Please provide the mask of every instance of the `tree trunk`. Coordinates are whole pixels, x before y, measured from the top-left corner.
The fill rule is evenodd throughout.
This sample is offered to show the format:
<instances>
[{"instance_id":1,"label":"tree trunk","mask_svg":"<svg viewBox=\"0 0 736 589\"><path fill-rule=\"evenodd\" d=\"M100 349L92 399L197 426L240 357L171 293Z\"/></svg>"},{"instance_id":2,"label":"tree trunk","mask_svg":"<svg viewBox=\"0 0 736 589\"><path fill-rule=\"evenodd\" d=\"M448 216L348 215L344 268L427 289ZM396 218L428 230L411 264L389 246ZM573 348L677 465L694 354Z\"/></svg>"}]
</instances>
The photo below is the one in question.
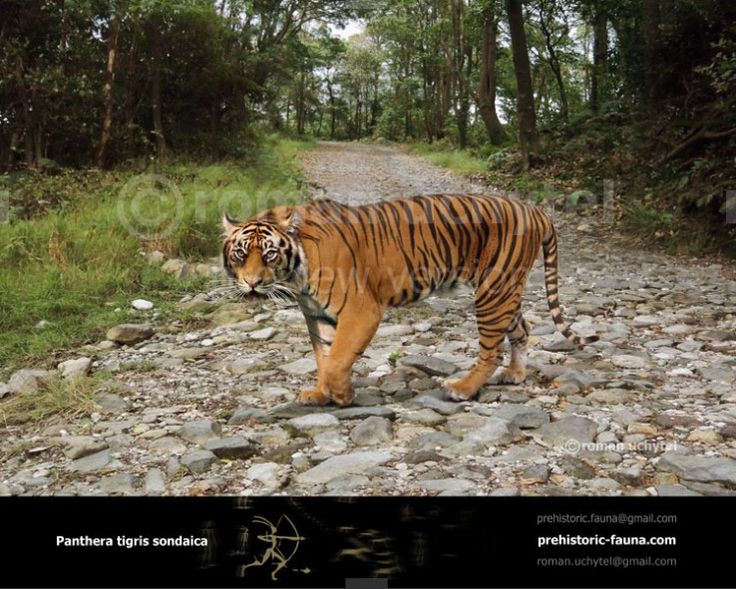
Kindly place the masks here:
<instances>
[{"instance_id":1,"label":"tree trunk","mask_svg":"<svg viewBox=\"0 0 736 589\"><path fill-rule=\"evenodd\" d=\"M608 22L607 15L601 7L597 7L593 21L593 69L591 81L590 107L593 113L599 113L601 103L605 101L608 97Z\"/></svg>"},{"instance_id":2,"label":"tree trunk","mask_svg":"<svg viewBox=\"0 0 736 589\"><path fill-rule=\"evenodd\" d=\"M550 28L548 18L551 20L555 17L552 14L546 15L542 5L539 12L539 20L541 29L545 39L545 43L548 55L548 62L553 73L558 87L560 102L560 116L566 124L568 120L568 101L563 79L561 65L553 41L553 34Z\"/></svg>"},{"instance_id":3,"label":"tree trunk","mask_svg":"<svg viewBox=\"0 0 736 589\"><path fill-rule=\"evenodd\" d=\"M522 10L522 0L506 0L506 6L512 46L512 52L515 75L517 83L517 113L519 132L519 139L522 157L522 165L524 170L528 169L530 165L531 155L538 150L538 138L536 128L534 100L526 38Z\"/></svg>"},{"instance_id":4,"label":"tree trunk","mask_svg":"<svg viewBox=\"0 0 736 589\"><path fill-rule=\"evenodd\" d=\"M121 15L119 11L115 11L112 15L107 38L107 56L106 79L104 90L104 97L105 111L101 129L100 140L96 156L96 164L99 168L104 166L108 146L111 135L114 100L114 91L115 71Z\"/></svg>"},{"instance_id":5,"label":"tree trunk","mask_svg":"<svg viewBox=\"0 0 736 589\"><path fill-rule=\"evenodd\" d=\"M492 145L499 145L505 140L505 132L498 117L495 104L496 98L496 85L497 37L498 23L495 15L489 11L484 20L480 62L480 82L478 96L478 107Z\"/></svg>"},{"instance_id":6,"label":"tree trunk","mask_svg":"<svg viewBox=\"0 0 736 589\"><path fill-rule=\"evenodd\" d=\"M163 52L160 39L157 38L154 43L152 64L153 66L152 77L152 94L151 98L152 102L153 120L154 133L157 153L159 157L164 157L166 152L166 143L162 120L161 78L161 64Z\"/></svg>"},{"instance_id":7,"label":"tree trunk","mask_svg":"<svg viewBox=\"0 0 736 589\"><path fill-rule=\"evenodd\" d=\"M655 99L657 95L657 73L660 45L660 36L659 31L660 19L659 0L643 0L643 6L642 21L640 35L643 42L644 60L643 78L645 94L645 99L651 104Z\"/></svg>"}]
</instances>

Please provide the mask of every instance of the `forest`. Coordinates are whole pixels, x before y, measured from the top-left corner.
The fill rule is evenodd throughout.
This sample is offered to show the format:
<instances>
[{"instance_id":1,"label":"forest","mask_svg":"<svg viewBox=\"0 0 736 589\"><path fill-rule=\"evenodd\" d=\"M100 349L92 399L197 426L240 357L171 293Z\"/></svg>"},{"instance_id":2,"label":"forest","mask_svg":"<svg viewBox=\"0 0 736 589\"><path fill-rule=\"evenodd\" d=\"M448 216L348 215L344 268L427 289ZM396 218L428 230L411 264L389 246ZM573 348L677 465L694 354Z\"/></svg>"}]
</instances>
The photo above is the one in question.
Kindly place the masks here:
<instances>
[{"instance_id":1,"label":"forest","mask_svg":"<svg viewBox=\"0 0 736 589\"><path fill-rule=\"evenodd\" d=\"M137 157L163 157L169 152L197 157L237 156L256 148L257 138L267 131L342 140L367 139L438 144L437 149L469 148L493 167L513 172L547 168L543 177L575 177L594 189L605 178L627 178L620 191L635 194L634 205L665 222L672 216L664 211L706 214L710 223L729 218L727 191L732 185L736 124L733 99L736 82L736 6L728 0L346 0L323 2L312 0L2 0L0 38L0 170L110 167ZM349 22L361 22L363 31L345 40L337 33Z\"/></svg>"}]
</instances>

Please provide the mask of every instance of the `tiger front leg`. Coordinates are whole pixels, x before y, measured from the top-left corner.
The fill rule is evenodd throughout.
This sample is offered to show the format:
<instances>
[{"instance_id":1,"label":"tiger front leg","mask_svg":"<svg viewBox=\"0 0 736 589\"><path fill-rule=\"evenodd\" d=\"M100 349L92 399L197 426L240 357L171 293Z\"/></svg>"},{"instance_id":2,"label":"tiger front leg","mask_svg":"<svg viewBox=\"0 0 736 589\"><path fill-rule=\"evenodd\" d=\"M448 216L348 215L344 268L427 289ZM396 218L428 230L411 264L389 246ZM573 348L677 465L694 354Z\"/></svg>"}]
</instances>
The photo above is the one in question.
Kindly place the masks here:
<instances>
[{"instance_id":1,"label":"tiger front leg","mask_svg":"<svg viewBox=\"0 0 736 589\"><path fill-rule=\"evenodd\" d=\"M315 355L317 367L317 382L315 387L300 392L297 398L297 402L304 405L326 405L331 399L324 386L325 372L331 346L335 338L335 331L336 322L331 318L325 315L321 307L312 299L303 298L300 302L300 306L305 317L308 331Z\"/></svg>"},{"instance_id":2,"label":"tiger front leg","mask_svg":"<svg viewBox=\"0 0 736 589\"><path fill-rule=\"evenodd\" d=\"M340 315L335 337L326 364L323 381L324 391L336 404L343 406L349 405L353 400L354 392L351 380L352 367L355 362L363 353L375 334L381 319L382 311L379 303L365 298L343 309Z\"/></svg>"}]
</instances>

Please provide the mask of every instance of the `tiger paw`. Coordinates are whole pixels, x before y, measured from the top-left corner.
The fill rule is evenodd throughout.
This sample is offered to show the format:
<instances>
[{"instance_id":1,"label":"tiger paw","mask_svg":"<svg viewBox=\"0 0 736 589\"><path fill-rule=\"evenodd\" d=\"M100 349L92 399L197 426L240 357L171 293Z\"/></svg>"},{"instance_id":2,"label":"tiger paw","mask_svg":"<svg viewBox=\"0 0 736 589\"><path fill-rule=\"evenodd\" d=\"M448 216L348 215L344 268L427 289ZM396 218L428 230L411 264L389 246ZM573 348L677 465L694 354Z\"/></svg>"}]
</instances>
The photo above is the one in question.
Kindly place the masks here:
<instances>
[{"instance_id":1,"label":"tiger paw","mask_svg":"<svg viewBox=\"0 0 736 589\"><path fill-rule=\"evenodd\" d=\"M297 398L297 403L304 405L326 405L330 400L328 396L324 394L319 388L314 388L300 392Z\"/></svg>"},{"instance_id":2,"label":"tiger paw","mask_svg":"<svg viewBox=\"0 0 736 589\"><path fill-rule=\"evenodd\" d=\"M496 384L521 384L525 379L526 374L524 369L517 370L507 367L497 376Z\"/></svg>"},{"instance_id":3,"label":"tiger paw","mask_svg":"<svg viewBox=\"0 0 736 589\"><path fill-rule=\"evenodd\" d=\"M471 400L477 393L479 388L474 383L470 382L466 379L447 381L446 385L449 391L449 398L458 402Z\"/></svg>"}]
</instances>

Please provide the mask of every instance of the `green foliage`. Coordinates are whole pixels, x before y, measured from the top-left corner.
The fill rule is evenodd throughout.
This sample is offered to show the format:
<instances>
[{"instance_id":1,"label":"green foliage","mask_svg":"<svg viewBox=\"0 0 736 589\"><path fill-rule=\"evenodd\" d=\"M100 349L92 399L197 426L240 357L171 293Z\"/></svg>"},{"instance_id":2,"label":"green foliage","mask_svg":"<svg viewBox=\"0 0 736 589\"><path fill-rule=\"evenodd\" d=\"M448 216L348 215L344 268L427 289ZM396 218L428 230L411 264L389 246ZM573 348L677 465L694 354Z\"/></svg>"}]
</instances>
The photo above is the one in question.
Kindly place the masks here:
<instances>
[{"instance_id":1,"label":"green foliage","mask_svg":"<svg viewBox=\"0 0 736 589\"><path fill-rule=\"evenodd\" d=\"M220 221L223 211L243 218L271 205L302 199L298 171L293 160L296 151L309 145L305 143L277 141L270 137L260 155L247 161L229 161L207 165L176 160L156 170L154 177L164 179L157 190L150 182L151 174L141 167L107 172L81 173L76 182L70 182L61 205L31 219L20 219L0 226L0 353L0 365L7 368L22 359L42 358L54 349L100 339L107 328L116 323L141 320L142 314L130 309L130 301L136 298L151 300L163 317L174 311L174 302L190 289L203 287L206 279L180 282L147 263L141 251L145 249L160 249L170 256L196 259L218 255L220 242ZM32 184L40 193L50 189L44 183L56 184L57 177L35 176L17 179L18 194L11 188L12 201L25 201ZM140 226L124 205L133 187L138 204L138 218L147 222ZM160 226L148 224L149 219L161 219ZM40 321L48 322L42 327L37 327ZM141 227L149 233L140 234Z\"/></svg>"}]
</instances>

